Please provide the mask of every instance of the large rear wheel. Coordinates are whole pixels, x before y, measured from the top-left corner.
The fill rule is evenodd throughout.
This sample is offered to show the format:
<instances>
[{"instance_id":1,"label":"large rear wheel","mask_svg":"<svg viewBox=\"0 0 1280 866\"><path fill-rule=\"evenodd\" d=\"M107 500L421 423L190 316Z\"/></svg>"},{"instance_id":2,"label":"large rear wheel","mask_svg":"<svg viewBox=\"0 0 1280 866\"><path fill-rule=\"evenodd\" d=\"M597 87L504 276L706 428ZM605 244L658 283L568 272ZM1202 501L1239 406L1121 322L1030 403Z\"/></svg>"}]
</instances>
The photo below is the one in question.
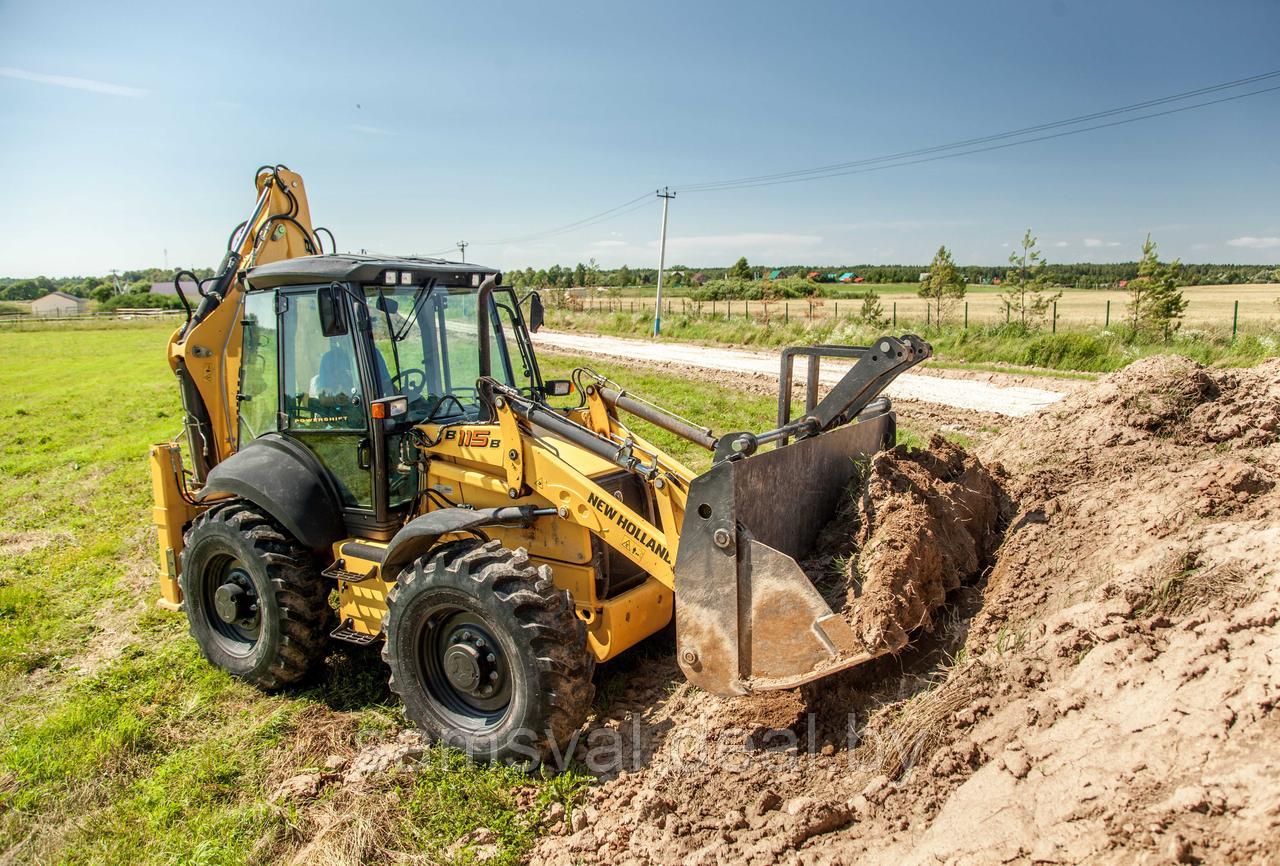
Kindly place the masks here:
<instances>
[{"instance_id":1,"label":"large rear wheel","mask_svg":"<svg viewBox=\"0 0 1280 866\"><path fill-rule=\"evenodd\" d=\"M212 507L195 518L185 537L180 581L191 633L205 656L213 664L266 690L277 689L302 679L322 657L333 614L329 606L327 587L315 567L314 558L270 517L248 502L236 501Z\"/></svg>"},{"instance_id":2,"label":"large rear wheel","mask_svg":"<svg viewBox=\"0 0 1280 866\"><path fill-rule=\"evenodd\" d=\"M389 595L383 658L391 669L391 688L403 699L406 716L421 727L432 740L461 749L475 759L536 765L546 760L555 748L563 748L585 719L594 693L591 678L595 661L587 646L585 626L574 614L567 592L555 588L548 567L534 567L524 550L512 551L495 542L465 542L446 544L407 567Z\"/></svg>"}]
</instances>

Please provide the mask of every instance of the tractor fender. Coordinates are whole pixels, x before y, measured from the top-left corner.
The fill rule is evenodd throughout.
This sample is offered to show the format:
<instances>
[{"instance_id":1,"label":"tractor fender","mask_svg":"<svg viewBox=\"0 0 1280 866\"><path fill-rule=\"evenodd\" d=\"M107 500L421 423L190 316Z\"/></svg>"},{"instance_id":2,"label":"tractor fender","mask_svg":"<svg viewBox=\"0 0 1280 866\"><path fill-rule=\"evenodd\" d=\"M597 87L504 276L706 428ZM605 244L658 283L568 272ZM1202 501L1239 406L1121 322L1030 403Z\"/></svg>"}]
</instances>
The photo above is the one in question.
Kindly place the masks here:
<instances>
[{"instance_id":1,"label":"tractor fender","mask_svg":"<svg viewBox=\"0 0 1280 866\"><path fill-rule=\"evenodd\" d=\"M528 525L535 515L533 506L506 506L502 507L477 509L461 507L442 508L419 516L405 524L395 535L387 546L380 568L384 580L396 580L403 569L435 546L441 537L452 533L467 532L494 525Z\"/></svg>"},{"instance_id":2,"label":"tractor fender","mask_svg":"<svg viewBox=\"0 0 1280 866\"><path fill-rule=\"evenodd\" d=\"M250 501L267 512L303 545L316 552L325 551L345 535L338 494L329 473L304 446L278 433L268 433L255 439L210 470L204 485L194 498L202 502L215 495L228 494Z\"/></svg>"}]
</instances>

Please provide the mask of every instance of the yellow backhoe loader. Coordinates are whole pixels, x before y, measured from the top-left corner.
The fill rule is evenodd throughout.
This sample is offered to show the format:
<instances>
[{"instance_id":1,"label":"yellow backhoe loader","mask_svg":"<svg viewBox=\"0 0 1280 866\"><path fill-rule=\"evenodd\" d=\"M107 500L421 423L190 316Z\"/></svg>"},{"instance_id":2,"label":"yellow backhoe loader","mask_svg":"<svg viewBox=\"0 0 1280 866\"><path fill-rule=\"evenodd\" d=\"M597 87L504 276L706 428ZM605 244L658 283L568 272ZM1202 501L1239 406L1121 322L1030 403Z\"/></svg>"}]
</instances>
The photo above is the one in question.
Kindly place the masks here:
<instances>
[{"instance_id":1,"label":"yellow backhoe loader","mask_svg":"<svg viewBox=\"0 0 1280 866\"><path fill-rule=\"evenodd\" d=\"M675 620L678 662L689 681L720 695L790 688L867 660L885 649L863 646L799 568L866 457L895 442L895 418L881 392L896 375L931 355L917 336L883 337L870 347L808 346L783 351L777 424L766 431L713 434L582 368L569 380L543 380L531 340L544 315L537 293L519 297L492 268L435 259L336 254L313 228L301 177L282 166L257 171L255 208L234 232L216 276L203 281L186 271L174 278L188 315L169 341L168 356L182 395L185 435L150 450L159 545L161 606L186 612L192 634L209 661L267 690L297 682L322 660L330 640L381 647L407 717L432 737L484 760L537 762L580 727L591 704L593 670ZM624 418L636 418L712 451L711 469L699 476L625 425ZM842 380L818 400L820 359L835 356L855 362ZM801 361L805 407L792 418L793 373ZM200 295L183 297L184 276Z\"/></svg>"}]
</instances>

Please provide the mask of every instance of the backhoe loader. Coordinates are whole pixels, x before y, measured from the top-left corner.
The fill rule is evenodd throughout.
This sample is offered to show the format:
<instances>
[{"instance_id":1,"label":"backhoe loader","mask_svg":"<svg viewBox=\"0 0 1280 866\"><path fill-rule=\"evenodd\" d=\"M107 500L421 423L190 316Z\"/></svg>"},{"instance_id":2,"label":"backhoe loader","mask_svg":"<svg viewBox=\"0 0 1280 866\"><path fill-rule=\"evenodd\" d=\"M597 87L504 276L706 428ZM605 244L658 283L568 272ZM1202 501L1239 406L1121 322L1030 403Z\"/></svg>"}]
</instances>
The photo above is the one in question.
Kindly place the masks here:
<instances>
[{"instance_id":1,"label":"backhoe loader","mask_svg":"<svg viewBox=\"0 0 1280 866\"><path fill-rule=\"evenodd\" d=\"M864 645L799 568L868 456L895 443L895 416L881 392L898 374L931 355L930 346L915 336L882 337L869 347L805 346L782 351L778 417L770 430L712 433L583 368L567 380L543 379L531 339L544 317L539 294L517 295L493 268L429 258L337 254L313 226L301 177L279 164L258 169L254 209L232 234L225 257L212 278L174 277L187 316L168 341L168 360L182 396L184 435L150 448L162 607L185 611L192 635L209 662L270 691L298 682L322 661L332 640L380 648L407 717L435 741L458 747L477 759L536 763L569 739L590 710L593 669L675 622L677 661L687 680L725 696L791 688L876 657L890 648ZM711 451L710 469L698 475L626 424L633 418ZM821 359L835 356L854 364L821 400L817 391ZM792 413L796 362L803 368L803 410ZM182 296L185 278L195 282L199 298Z\"/></svg>"}]
</instances>

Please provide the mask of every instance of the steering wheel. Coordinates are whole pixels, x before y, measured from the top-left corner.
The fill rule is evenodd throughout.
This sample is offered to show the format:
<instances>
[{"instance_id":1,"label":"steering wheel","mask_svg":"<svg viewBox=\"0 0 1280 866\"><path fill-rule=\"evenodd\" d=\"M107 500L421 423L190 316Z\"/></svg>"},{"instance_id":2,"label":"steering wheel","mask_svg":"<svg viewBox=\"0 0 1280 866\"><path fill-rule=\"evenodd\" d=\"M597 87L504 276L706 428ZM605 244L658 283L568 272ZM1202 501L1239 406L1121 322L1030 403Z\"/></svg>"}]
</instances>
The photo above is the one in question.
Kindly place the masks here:
<instances>
[{"instance_id":1,"label":"steering wheel","mask_svg":"<svg viewBox=\"0 0 1280 866\"><path fill-rule=\"evenodd\" d=\"M422 395L426 382L425 370L419 368L409 368L402 371L392 378L392 384L402 392L411 401L419 399Z\"/></svg>"}]
</instances>

